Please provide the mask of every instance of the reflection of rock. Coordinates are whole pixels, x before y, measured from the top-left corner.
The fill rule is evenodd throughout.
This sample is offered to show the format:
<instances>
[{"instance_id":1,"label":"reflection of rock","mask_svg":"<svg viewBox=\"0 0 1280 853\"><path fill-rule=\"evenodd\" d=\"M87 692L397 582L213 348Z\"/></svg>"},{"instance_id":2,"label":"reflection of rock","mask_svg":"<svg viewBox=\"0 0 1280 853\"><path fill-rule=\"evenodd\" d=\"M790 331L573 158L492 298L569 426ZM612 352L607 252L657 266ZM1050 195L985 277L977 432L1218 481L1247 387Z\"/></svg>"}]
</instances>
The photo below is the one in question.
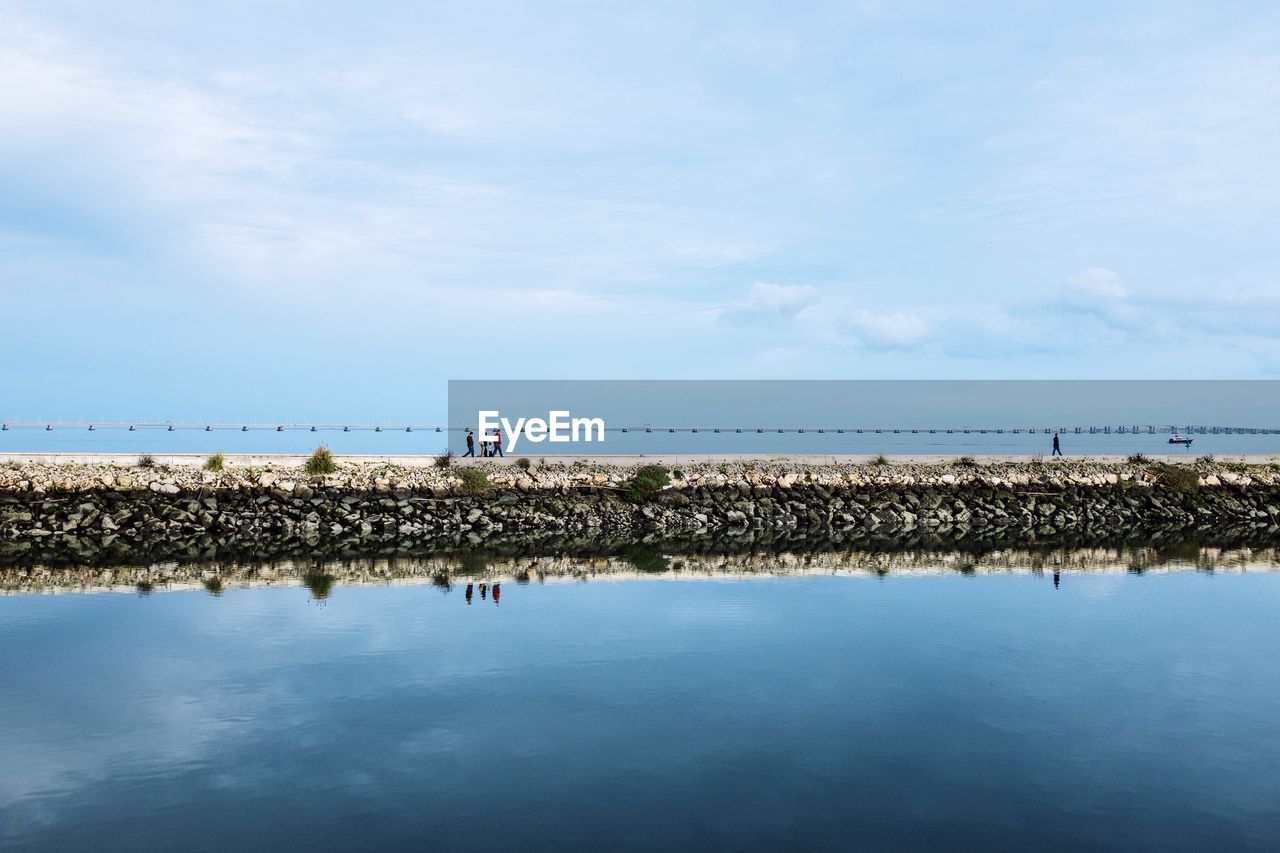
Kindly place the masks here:
<instances>
[{"instance_id":1,"label":"reflection of rock","mask_svg":"<svg viewBox=\"0 0 1280 853\"><path fill-rule=\"evenodd\" d=\"M762 550L759 542L747 541L736 554L722 542L714 550L681 552L679 543L658 540L620 545L611 553L505 554L466 549L415 557L354 558L317 564L313 559L283 559L269 563L231 562L126 566L110 570L37 566L0 570L0 590L11 593L33 593L66 590L163 591L203 587L213 593L255 586L306 586L317 601L333 595L336 586L347 584L425 583L448 587L458 578L516 582L664 577L674 578L831 575L880 577L904 574L1140 573L1182 571L1245 572L1280 571L1280 549L1227 549L1172 542L1159 547L1098 546L1041 550L1004 548L980 552L957 550L876 551L872 550Z\"/></svg>"}]
</instances>

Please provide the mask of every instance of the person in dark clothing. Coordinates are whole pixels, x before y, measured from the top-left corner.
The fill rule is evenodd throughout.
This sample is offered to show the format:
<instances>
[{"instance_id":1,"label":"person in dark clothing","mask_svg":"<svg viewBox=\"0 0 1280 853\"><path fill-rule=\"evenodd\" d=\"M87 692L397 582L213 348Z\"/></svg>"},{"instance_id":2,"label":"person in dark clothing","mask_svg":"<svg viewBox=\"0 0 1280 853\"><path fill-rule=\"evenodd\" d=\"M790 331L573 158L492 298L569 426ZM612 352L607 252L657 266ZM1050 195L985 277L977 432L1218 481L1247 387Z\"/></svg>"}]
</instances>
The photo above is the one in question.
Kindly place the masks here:
<instances>
[{"instance_id":1,"label":"person in dark clothing","mask_svg":"<svg viewBox=\"0 0 1280 853\"><path fill-rule=\"evenodd\" d=\"M466 444L467 450L464 456L470 456L474 457L475 453L474 442L474 435L471 429L467 427L466 434Z\"/></svg>"},{"instance_id":2,"label":"person in dark clothing","mask_svg":"<svg viewBox=\"0 0 1280 853\"><path fill-rule=\"evenodd\" d=\"M1060 573L1055 570L1053 577L1053 581L1055 589L1059 589L1060 577Z\"/></svg>"},{"instance_id":3,"label":"person in dark clothing","mask_svg":"<svg viewBox=\"0 0 1280 853\"><path fill-rule=\"evenodd\" d=\"M471 604L473 597L473 584L468 583L466 587L465 594L466 604Z\"/></svg>"},{"instance_id":4,"label":"person in dark clothing","mask_svg":"<svg viewBox=\"0 0 1280 853\"><path fill-rule=\"evenodd\" d=\"M1052 451L1051 455L1062 456L1062 453L1060 447L1060 441L1059 434L1055 432L1052 442Z\"/></svg>"}]
</instances>

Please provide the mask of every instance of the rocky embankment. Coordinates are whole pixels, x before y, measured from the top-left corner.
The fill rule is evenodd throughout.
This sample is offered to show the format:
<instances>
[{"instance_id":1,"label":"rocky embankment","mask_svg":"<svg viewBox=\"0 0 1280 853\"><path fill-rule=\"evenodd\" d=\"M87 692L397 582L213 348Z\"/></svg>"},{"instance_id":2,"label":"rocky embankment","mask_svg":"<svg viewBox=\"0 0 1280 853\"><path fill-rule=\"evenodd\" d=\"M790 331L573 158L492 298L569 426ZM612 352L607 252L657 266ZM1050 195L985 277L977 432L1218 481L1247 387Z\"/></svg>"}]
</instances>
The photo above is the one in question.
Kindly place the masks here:
<instances>
[{"instance_id":1,"label":"rocky embankment","mask_svg":"<svg viewBox=\"0 0 1280 853\"><path fill-rule=\"evenodd\" d=\"M649 495L631 489L637 468L586 463L420 467L341 463L334 473L310 476L298 467L267 466L210 472L196 464L162 467L110 464L8 463L0 467L0 565L137 563L148 560L194 560L232 557L330 557L460 550L532 551L621 550L653 543L703 543L704 549L735 541L748 550L778 542L842 549L872 544L903 548L948 543L981 549L1008 544L1070 545L1205 536L1225 546L1266 547L1280 543L1280 465L1201 462L1177 465L1080 461L824 464L782 460L697 464L669 470L667 486Z\"/></svg>"}]
</instances>

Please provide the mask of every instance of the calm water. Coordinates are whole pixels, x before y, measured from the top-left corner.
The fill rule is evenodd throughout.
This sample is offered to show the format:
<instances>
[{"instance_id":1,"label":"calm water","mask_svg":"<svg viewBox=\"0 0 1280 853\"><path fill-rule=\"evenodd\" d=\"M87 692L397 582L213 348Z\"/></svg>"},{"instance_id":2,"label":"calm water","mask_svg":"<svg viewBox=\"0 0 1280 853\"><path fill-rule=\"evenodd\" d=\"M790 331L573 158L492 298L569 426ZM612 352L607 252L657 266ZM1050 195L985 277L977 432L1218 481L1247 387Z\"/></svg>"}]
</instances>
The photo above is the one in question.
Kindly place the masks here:
<instances>
[{"instance_id":1,"label":"calm water","mask_svg":"<svg viewBox=\"0 0 1280 853\"><path fill-rule=\"evenodd\" d=\"M145 429L130 433L127 429L60 429L49 431L23 428L0 432L0 453L60 452L65 453L308 453L320 442L341 454L436 454L450 444L458 454L466 449L460 433L355 430L351 432L291 430L218 431ZM977 455L1050 453L1052 436L1041 433L966 434L817 432L714 433L706 429L698 433L657 431L653 433L609 431L603 444L569 447L562 445L521 443L516 449L522 454L547 457L560 451L574 456L586 449L599 454L694 454L698 453L843 454L968 454ZM1064 434L1060 438L1064 455L1126 455L1140 452L1147 455L1280 454L1280 435L1196 435L1190 447L1167 444L1168 434Z\"/></svg>"},{"instance_id":2,"label":"calm water","mask_svg":"<svg viewBox=\"0 0 1280 853\"><path fill-rule=\"evenodd\" d=\"M677 849L734 848L1278 849L1280 840L1280 574L1183 574L1064 574L1057 589L1049 575L832 577L502 584L500 601L426 586L336 587L325 601L300 588L81 595L0 597L0 846L22 849Z\"/></svg>"}]
</instances>

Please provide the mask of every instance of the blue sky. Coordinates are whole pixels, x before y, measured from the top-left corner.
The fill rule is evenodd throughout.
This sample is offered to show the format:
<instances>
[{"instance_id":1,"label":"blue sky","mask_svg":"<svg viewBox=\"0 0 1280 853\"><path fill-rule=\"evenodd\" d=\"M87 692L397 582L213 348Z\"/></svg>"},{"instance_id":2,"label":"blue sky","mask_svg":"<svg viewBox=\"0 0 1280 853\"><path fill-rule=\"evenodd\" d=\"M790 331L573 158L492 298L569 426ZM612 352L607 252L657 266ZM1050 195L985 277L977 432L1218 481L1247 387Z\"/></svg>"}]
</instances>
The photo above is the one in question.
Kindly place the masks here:
<instances>
[{"instance_id":1,"label":"blue sky","mask_svg":"<svg viewBox=\"0 0 1280 853\"><path fill-rule=\"evenodd\" d=\"M10 2L0 1L0 413L7 417L432 419L444 416L448 378L1268 378L1280 377L1280 144L1280 7L1265 3L602 3Z\"/></svg>"}]
</instances>

